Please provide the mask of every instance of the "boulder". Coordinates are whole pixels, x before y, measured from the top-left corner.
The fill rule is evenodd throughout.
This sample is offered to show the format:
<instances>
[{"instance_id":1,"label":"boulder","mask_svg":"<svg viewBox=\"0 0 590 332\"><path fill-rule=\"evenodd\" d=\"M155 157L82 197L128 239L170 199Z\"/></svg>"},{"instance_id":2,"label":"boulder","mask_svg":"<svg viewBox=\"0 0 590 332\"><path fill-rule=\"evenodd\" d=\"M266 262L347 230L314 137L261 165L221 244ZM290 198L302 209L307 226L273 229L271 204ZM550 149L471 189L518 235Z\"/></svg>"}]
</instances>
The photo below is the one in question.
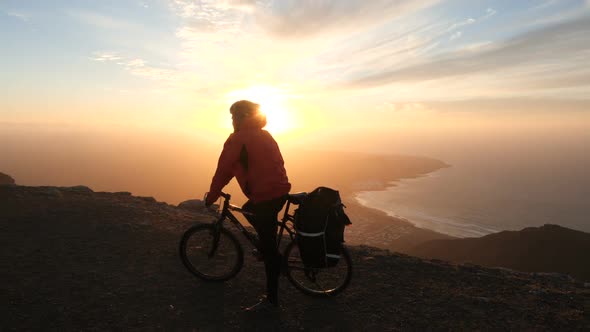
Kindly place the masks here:
<instances>
[{"instance_id":1,"label":"boulder","mask_svg":"<svg viewBox=\"0 0 590 332\"><path fill-rule=\"evenodd\" d=\"M68 192L81 193L89 194L93 193L93 190L86 186L80 185L76 186L68 187L60 187L60 190Z\"/></svg>"},{"instance_id":2,"label":"boulder","mask_svg":"<svg viewBox=\"0 0 590 332\"><path fill-rule=\"evenodd\" d=\"M137 198L146 202L153 203L157 202L155 198L150 196L137 196Z\"/></svg>"},{"instance_id":3,"label":"boulder","mask_svg":"<svg viewBox=\"0 0 590 332\"><path fill-rule=\"evenodd\" d=\"M63 194L60 188L51 186L41 186L36 188L38 188L38 189L36 193L39 195L44 196L56 198L62 198Z\"/></svg>"},{"instance_id":4,"label":"boulder","mask_svg":"<svg viewBox=\"0 0 590 332\"><path fill-rule=\"evenodd\" d=\"M187 200L182 202L178 204L178 208L180 208L188 210L200 212L204 210L205 208L205 203L203 200L197 199L190 199L192 200Z\"/></svg>"},{"instance_id":5,"label":"boulder","mask_svg":"<svg viewBox=\"0 0 590 332\"><path fill-rule=\"evenodd\" d=\"M10 176L6 174L0 172L0 185L16 185L15 180Z\"/></svg>"}]
</instances>

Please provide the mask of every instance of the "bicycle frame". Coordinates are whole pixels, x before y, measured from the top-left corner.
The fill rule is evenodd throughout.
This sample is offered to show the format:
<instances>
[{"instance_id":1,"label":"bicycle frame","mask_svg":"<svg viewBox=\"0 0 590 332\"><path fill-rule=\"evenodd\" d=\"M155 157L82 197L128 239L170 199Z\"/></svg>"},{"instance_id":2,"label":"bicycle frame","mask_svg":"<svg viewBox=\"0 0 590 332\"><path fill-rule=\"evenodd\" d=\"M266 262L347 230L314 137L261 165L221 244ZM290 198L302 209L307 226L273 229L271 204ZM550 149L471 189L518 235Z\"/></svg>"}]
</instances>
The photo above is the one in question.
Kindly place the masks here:
<instances>
[{"instance_id":1,"label":"bicycle frame","mask_svg":"<svg viewBox=\"0 0 590 332\"><path fill-rule=\"evenodd\" d=\"M223 227L222 224L225 219L227 219L252 243L255 248L259 249L256 237L242 225L232 211L235 211L243 215L254 215L253 213L246 211L239 207L229 203L231 196L230 194L220 193L224 200L222 207L222 211L219 217L215 223L216 227ZM296 232L293 228L294 219L294 215L288 213L292 203L288 198L282 219L277 222L279 228L277 236L277 248L279 248L282 239L285 232L286 231L292 241L295 237ZM219 232L216 232L214 240L214 244L209 255L212 256L216 250L219 238ZM291 225L287 224L291 221Z\"/></svg>"}]
</instances>

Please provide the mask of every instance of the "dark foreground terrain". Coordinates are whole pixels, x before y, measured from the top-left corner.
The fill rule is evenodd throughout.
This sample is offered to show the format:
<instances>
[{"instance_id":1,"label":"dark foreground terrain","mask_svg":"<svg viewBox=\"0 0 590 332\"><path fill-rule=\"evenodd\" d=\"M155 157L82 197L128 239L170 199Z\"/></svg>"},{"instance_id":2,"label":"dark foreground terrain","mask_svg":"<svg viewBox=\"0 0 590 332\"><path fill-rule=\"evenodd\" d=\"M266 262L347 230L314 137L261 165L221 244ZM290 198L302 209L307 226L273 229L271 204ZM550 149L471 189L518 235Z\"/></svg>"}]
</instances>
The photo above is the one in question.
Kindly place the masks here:
<instances>
[{"instance_id":1,"label":"dark foreground terrain","mask_svg":"<svg viewBox=\"0 0 590 332\"><path fill-rule=\"evenodd\" d=\"M246 313L240 307L253 303L264 288L263 266L247 254L245 268L231 281L219 284L201 282L190 275L181 264L177 252L178 241L184 229L193 223L207 221L204 215L157 202L150 198L133 197L127 193L96 193L84 187L60 188L50 187L0 186L0 266L2 286L0 293L1 330L188 330L206 331L213 330L439 330L590 330L590 288L562 274L533 274L424 260L364 246L351 247L356 271L352 283L345 292L332 299L316 299L301 294L283 277L281 281L281 309L274 314Z\"/></svg>"}]
</instances>

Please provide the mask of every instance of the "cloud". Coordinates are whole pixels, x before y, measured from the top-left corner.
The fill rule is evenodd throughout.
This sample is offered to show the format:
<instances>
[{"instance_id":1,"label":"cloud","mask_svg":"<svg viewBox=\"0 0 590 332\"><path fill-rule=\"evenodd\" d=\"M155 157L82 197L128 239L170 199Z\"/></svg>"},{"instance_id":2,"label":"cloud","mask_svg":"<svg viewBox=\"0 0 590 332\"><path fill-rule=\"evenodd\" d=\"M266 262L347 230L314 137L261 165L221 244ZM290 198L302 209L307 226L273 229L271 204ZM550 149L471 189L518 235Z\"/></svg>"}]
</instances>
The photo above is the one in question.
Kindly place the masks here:
<instances>
[{"instance_id":1,"label":"cloud","mask_svg":"<svg viewBox=\"0 0 590 332\"><path fill-rule=\"evenodd\" d=\"M375 108L374 120L381 124L386 123L390 124L392 121L398 124L406 122L414 123L417 121L426 121L431 119L438 114L438 111L423 103L415 102L393 102L389 101L378 104Z\"/></svg>"},{"instance_id":2,"label":"cloud","mask_svg":"<svg viewBox=\"0 0 590 332\"><path fill-rule=\"evenodd\" d=\"M533 75L526 75L520 79L520 85L529 89L558 89L582 87L586 87L590 88L590 70L578 68L578 69L567 71L563 71L551 72Z\"/></svg>"},{"instance_id":3,"label":"cloud","mask_svg":"<svg viewBox=\"0 0 590 332\"><path fill-rule=\"evenodd\" d=\"M142 77L157 81L177 82L182 75L178 71L150 66L146 65L145 61L141 59L133 59L125 64L125 67L131 74Z\"/></svg>"},{"instance_id":4,"label":"cloud","mask_svg":"<svg viewBox=\"0 0 590 332\"><path fill-rule=\"evenodd\" d=\"M126 64L127 67L130 68L144 67L146 63L145 62L144 60L140 59L135 59L128 61Z\"/></svg>"},{"instance_id":5,"label":"cloud","mask_svg":"<svg viewBox=\"0 0 590 332\"><path fill-rule=\"evenodd\" d=\"M476 21L476 19L470 18L469 19L456 23L450 26L447 30L447 32L451 32L459 28L469 25L474 24Z\"/></svg>"},{"instance_id":6,"label":"cloud","mask_svg":"<svg viewBox=\"0 0 590 332\"><path fill-rule=\"evenodd\" d=\"M497 14L497 11L495 9L491 8L487 8L486 13L483 17L480 18L480 20L484 20L489 18Z\"/></svg>"},{"instance_id":7,"label":"cloud","mask_svg":"<svg viewBox=\"0 0 590 332\"><path fill-rule=\"evenodd\" d=\"M323 77L332 77L332 83L336 84L340 81L345 81L360 77L365 77L374 73L388 72L393 68L401 68L415 64L430 55L438 52L439 47L464 36L465 28L478 23L496 14L495 10L488 8L485 13L476 18L468 18L456 21L441 21L425 20L421 22L420 18L413 18L410 24L405 27L401 24L397 27L394 34L389 30L383 30L388 33L381 37L365 38L360 38L356 35L346 41L346 45L334 45L331 50L321 56L321 63L323 67L318 71ZM462 52L475 52L476 47L489 46L489 42L479 42L478 45L472 44L470 49L464 48ZM370 31L365 31L364 35L379 35L381 29L377 28Z\"/></svg>"},{"instance_id":8,"label":"cloud","mask_svg":"<svg viewBox=\"0 0 590 332\"><path fill-rule=\"evenodd\" d=\"M159 81L173 82L177 81L181 78L182 74L176 70L157 67L157 66L149 66L145 60L138 58L128 59L114 52L95 52L91 58L89 59L100 62L113 62L121 66L126 70L133 75Z\"/></svg>"},{"instance_id":9,"label":"cloud","mask_svg":"<svg viewBox=\"0 0 590 332\"><path fill-rule=\"evenodd\" d=\"M559 3L559 0L548 0L530 9L533 10L543 10ZM589 0L585 0L587 1Z\"/></svg>"},{"instance_id":10,"label":"cloud","mask_svg":"<svg viewBox=\"0 0 590 332\"><path fill-rule=\"evenodd\" d=\"M6 16L7 15L11 17L14 17L22 21L23 22L28 23L30 20L30 16L26 14L15 12L6 12Z\"/></svg>"},{"instance_id":11,"label":"cloud","mask_svg":"<svg viewBox=\"0 0 590 332\"><path fill-rule=\"evenodd\" d=\"M460 31L458 31L454 33L449 37L449 41L450 39L451 41L459 38L462 36L462 32Z\"/></svg>"},{"instance_id":12,"label":"cloud","mask_svg":"<svg viewBox=\"0 0 590 332\"><path fill-rule=\"evenodd\" d=\"M203 0L197 2L189 0L175 0L170 3L173 12L183 20L182 29L189 29L199 33L207 33L230 30L237 31L241 21L245 13L251 11L256 2L249 1L225 1Z\"/></svg>"},{"instance_id":13,"label":"cloud","mask_svg":"<svg viewBox=\"0 0 590 332\"><path fill-rule=\"evenodd\" d=\"M485 14L477 19L469 18L463 21L453 24L447 29L446 33L452 33L448 40L452 41L458 39L463 35L463 31L454 31L456 30L476 23L487 19L495 15L497 11L491 8L487 8Z\"/></svg>"},{"instance_id":14,"label":"cloud","mask_svg":"<svg viewBox=\"0 0 590 332\"><path fill-rule=\"evenodd\" d=\"M585 17L547 27L521 35L505 42L499 42L493 47L487 46L481 49L470 52L454 52L435 58L426 60L421 63L403 67L392 68L351 80L350 84L359 87L376 86L399 82L416 82L440 79L484 72L492 72L512 68L520 68L548 63L561 63L586 67L588 64L587 55L590 50L590 41L587 37L590 33L590 21Z\"/></svg>"},{"instance_id":15,"label":"cloud","mask_svg":"<svg viewBox=\"0 0 590 332\"><path fill-rule=\"evenodd\" d=\"M194 29L199 32L209 32L226 31L230 29L237 31L244 28L243 23L248 20L250 24L256 25L274 37L302 37L320 34L326 31L338 29L339 31L352 30L381 23L433 5L441 0L374 0L370 1L360 0L286 0L282 1L262 0L225 0L220 1L208 0L195 1L187 0L170 0L172 11L184 20L183 27ZM250 15L247 19L246 14Z\"/></svg>"},{"instance_id":16,"label":"cloud","mask_svg":"<svg viewBox=\"0 0 590 332\"><path fill-rule=\"evenodd\" d=\"M91 58L89 58L95 61L104 62L114 61L122 59L119 55L113 52L95 52Z\"/></svg>"},{"instance_id":17,"label":"cloud","mask_svg":"<svg viewBox=\"0 0 590 332\"><path fill-rule=\"evenodd\" d=\"M376 106L376 110L379 112L388 113L394 113L400 115L405 115L420 116L427 115L433 113L433 110L424 104L415 102L400 103L392 102L385 102Z\"/></svg>"},{"instance_id":18,"label":"cloud","mask_svg":"<svg viewBox=\"0 0 590 332\"><path fill-rule=\"evenodd\" d=\"M94 12L85 10L75 9L71 9L66 11L69 16L74 18L84 23L100 28L104 29L117 30L138 30L142 28L142 27L134 23L104 15Z\"/></svg>"},{"instance_id":19,"label":"cloud","mask_svg":"<svg viewBox=\"0 0 590 332\"><path fill-rule=\"evenodd\" d=\"M262 27L272 34L281 37L298 37L316 35L329 30L353 30L360 29L394 19L410 13L430 6L439 1L433 0L418 0L406 1L398 0L394 1L388 0L327 0L323 1L309 0L288 0L279 2L274 2L269 6L257 7L257 17Z\"/></svg>"}]
</instances>

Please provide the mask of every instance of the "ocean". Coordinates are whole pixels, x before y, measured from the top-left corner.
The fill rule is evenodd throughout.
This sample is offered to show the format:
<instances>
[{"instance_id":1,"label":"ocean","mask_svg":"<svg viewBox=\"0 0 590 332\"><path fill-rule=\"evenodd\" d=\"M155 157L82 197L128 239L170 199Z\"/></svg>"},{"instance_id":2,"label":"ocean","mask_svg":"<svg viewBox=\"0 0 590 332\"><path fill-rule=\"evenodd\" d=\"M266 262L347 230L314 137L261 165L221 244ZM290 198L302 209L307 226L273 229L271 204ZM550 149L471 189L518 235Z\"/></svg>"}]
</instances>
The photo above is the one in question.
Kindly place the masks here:
<instances>
[{"instance_id":1,"label":"ocean","mask_svg":"<svg viewBox=\"0 0 590 332\"><path fill-rule=\"evenodd\" d=\"M378 191L367 191L358 193L355 198L365 206L383 211L392 216L405 219L418 227L458 237L477 237L505 230L519 230L526 227L556 224L590 233L590 142L563 142L551 145L516 144L508 147L462 149L463 153L450 154L439 158L452 166L419 177L391 182L386 190Z\"/></svg>"}]
</instances>

